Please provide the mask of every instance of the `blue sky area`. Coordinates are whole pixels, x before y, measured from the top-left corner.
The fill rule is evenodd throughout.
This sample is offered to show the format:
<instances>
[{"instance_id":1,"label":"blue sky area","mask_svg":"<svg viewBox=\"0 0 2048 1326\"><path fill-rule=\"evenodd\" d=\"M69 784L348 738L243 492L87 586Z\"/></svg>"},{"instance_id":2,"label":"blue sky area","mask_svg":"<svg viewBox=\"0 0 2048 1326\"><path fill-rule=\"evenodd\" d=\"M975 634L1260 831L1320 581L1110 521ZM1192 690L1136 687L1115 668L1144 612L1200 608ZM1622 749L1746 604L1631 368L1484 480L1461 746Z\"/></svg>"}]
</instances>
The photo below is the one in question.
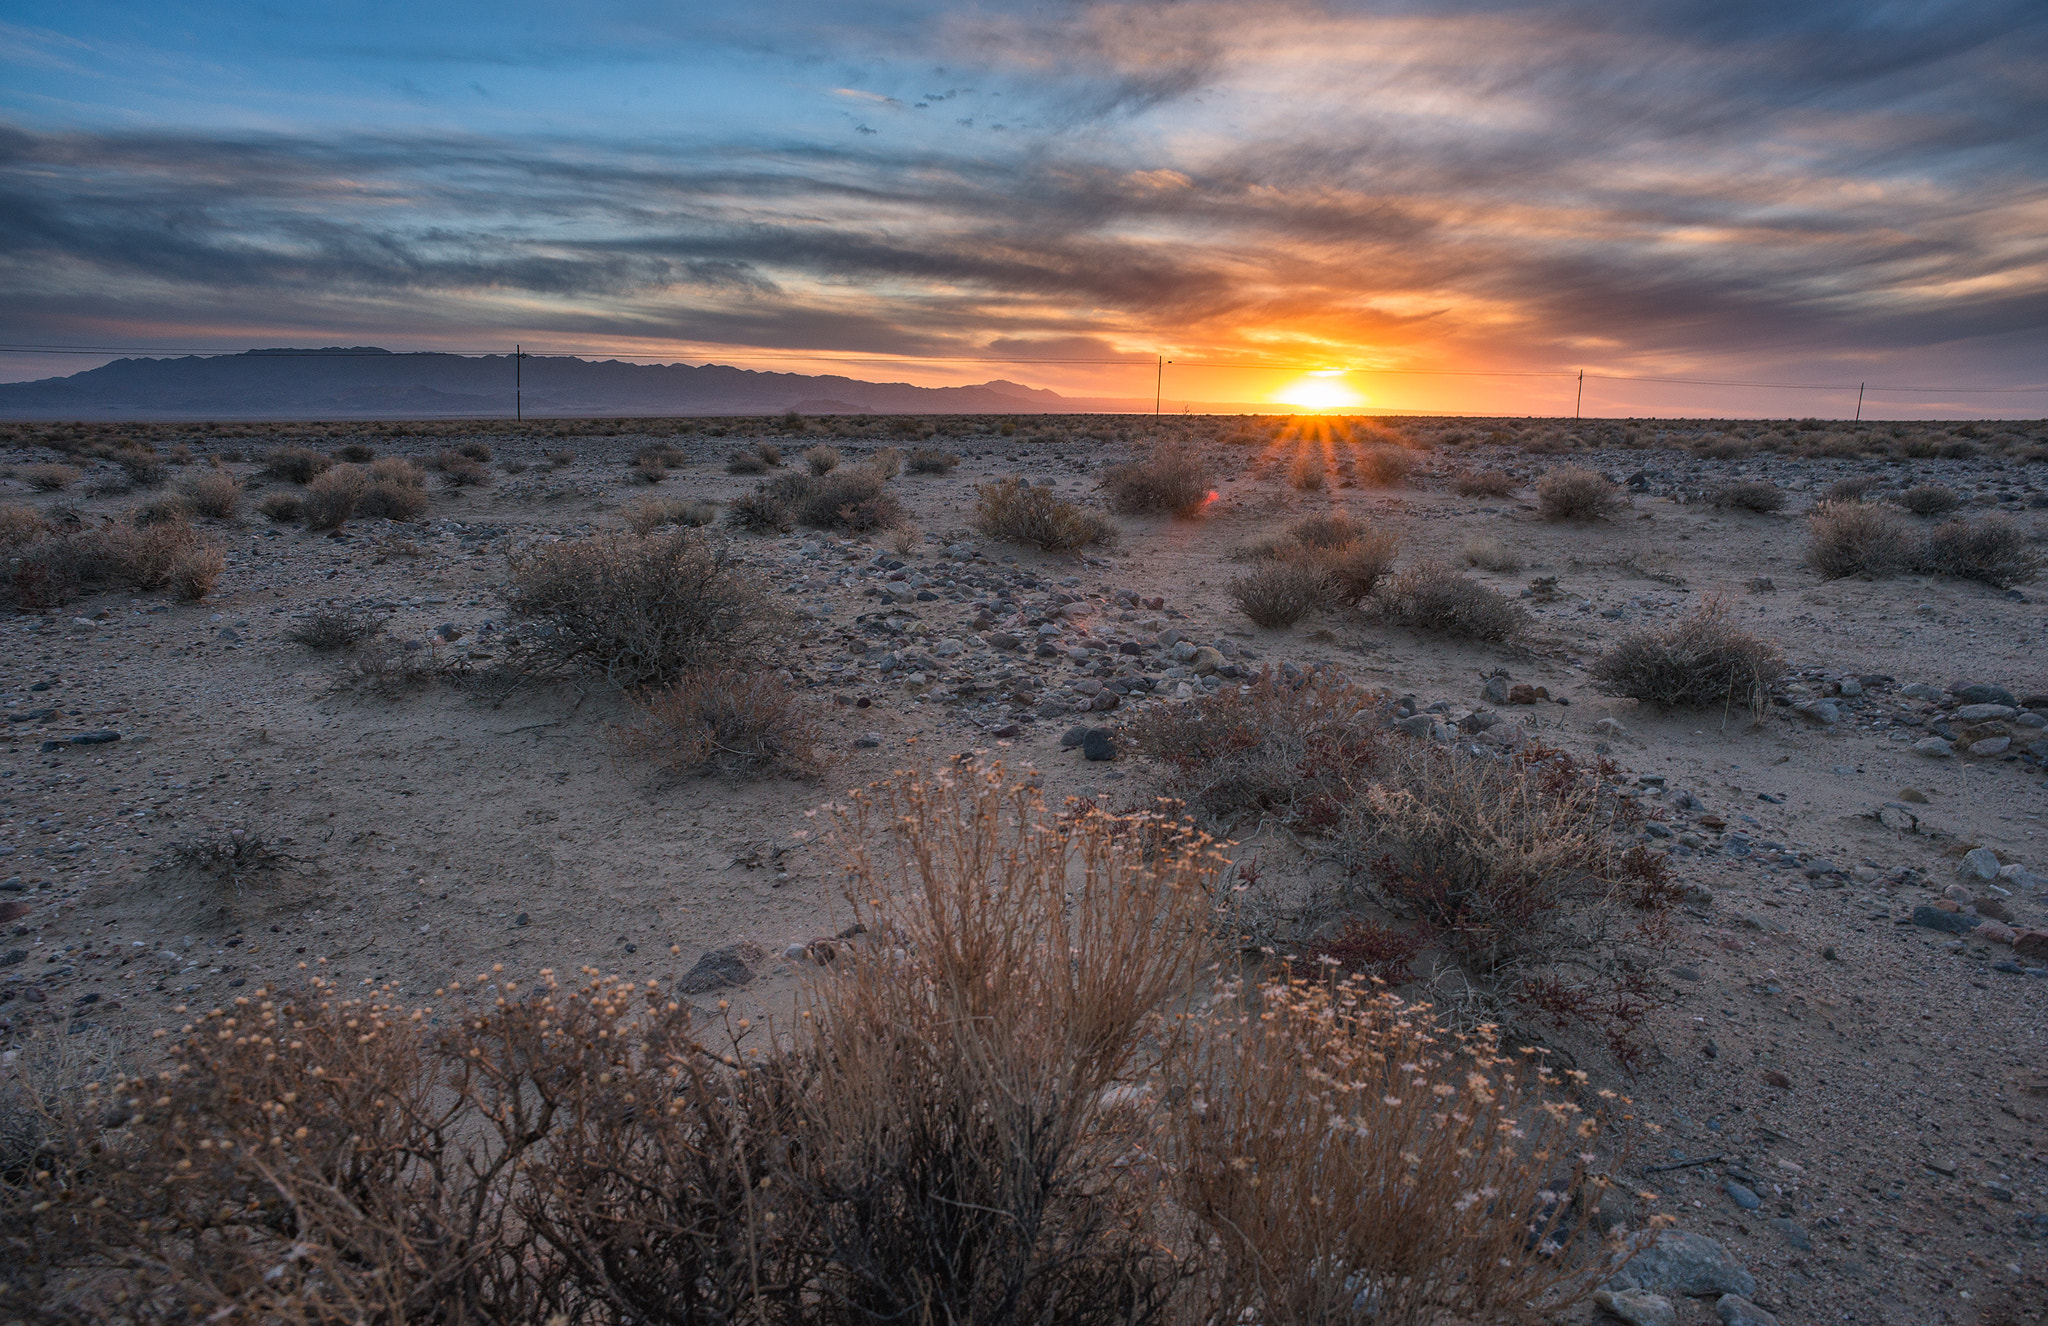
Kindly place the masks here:
<instances>
[{"instance_id":1,"label":"blue sky area","mask_svg":"<svg viewBox=\"0 0 2048 1326\"><path fill-rule=\"evenodd\" d=\"M1177 358L1186 396L1254 400L1306 366L1518 370L1908 386L1872 413L2048 416L2048 7L2035 3L1213 3L626 5L6 3L0 3L0 339L13 344L183 348L372 343L400 349L573 349L950 383L1001 375L1069 391L1149 394L1153 356ZM1606 382L1588 412L1832 414L1839 394ZM1356 376L1361 396L1383 407L1552 412L1557 389L1512 380ZM1115 359L1110 365L850 364L835 356ZM47 377L96 359L8 355L0 377ZM1284 373L1193 367L1194 361L1288 365ZM1916 389L2042 387L2019 396Z\"/></svg>"}]
</instances>

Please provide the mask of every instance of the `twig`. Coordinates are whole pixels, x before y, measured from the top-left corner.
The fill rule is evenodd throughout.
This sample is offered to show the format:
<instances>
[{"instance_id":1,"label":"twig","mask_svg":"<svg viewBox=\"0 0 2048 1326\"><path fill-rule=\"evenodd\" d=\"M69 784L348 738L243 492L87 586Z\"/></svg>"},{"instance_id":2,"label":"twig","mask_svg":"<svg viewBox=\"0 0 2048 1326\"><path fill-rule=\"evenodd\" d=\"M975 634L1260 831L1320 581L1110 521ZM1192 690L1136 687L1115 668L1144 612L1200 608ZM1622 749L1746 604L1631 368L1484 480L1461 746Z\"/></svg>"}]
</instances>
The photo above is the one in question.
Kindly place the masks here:
<instances>
[{"instance_id":1,"label":"twig","mask_svg":"<svg viewBox=\"0 0 2048 1326\"><path fill-rule=\"evenodd\" d=\"M1677 1161L1659 1165L1645 1167L1644 1173L1649 1174L1675 1170L1718 1162L1725 1158L1725 1153L1719 1153L1707 1157Z\"/></svg>"}]
</instances>

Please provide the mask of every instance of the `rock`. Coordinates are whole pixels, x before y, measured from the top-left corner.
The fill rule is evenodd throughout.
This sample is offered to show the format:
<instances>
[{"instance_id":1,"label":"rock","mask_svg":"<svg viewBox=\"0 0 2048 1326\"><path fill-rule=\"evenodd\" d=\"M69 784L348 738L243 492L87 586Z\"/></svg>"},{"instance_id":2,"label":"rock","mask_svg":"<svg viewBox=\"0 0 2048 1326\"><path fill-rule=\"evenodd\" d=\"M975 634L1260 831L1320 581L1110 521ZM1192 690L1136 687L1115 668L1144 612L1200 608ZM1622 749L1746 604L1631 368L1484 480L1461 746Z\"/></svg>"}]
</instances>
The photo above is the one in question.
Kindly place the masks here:
<instances>
[{"instance_id":1,"label":"rock","mask_svg":"<svg viewBox=\"0 0 2048 1326\"><path fill-rule=\"evenodd\" d=\"M1960 868L1965 875L1987 881L1997 878L2001 865L1995 852L1991 849L1981 846L1972 849L1963 856Z\"/></svg>"},{"instance_id":2,"label":"rock","mask_svg":"<svg viewBox=\"0 0 2048 1326\"><path fill-rule=\"evenodd\" d=\"M1945 697L1939 689L1924 683L1911 683L1901 688L1901 695L1908 698L1930 701L1940 701Z\"/></svg>"},{"instance_id":3,"label":"rock","mask_svg":"<svg viewBox=\"0 0 2048 1326\"><path fill-rule=\"evenodd\" d=\"M1619 719L1608 717L1597 721L1593 726L1596 731L1609 736L1622 737L1629 735L1629 730Z\"/></svg>"},{"instance_id":4,"label":"rock","mask_svg":"<svg viewBox=\"0 0 2048 1326\"><path fill-rule=\"evenodd\" d=\"M2017 956L2037 961L2048 960L2048 931L2030 929L2019 931L2011 944Z\"/></svg>"},{"instance_id":5,"label":"rock","mask_svg":"<svg viewBox=\"0 0 2048 1326\"><path fill-rule=\"evenodd\" d=\"M1987 895L1968 899L1969 903L1977 915L1988 920L2009 923L2014 919L2012 912L2002 899L1994 896Z\"/></svg>"},{"instance_id":6,"label":"rock","mask_svg":"<svg viewBox=\"0 0 2048 1326\"><path fill-rule=\"evenodd\" d=\"M1914 834L1919 832L1920 824L1919 817L1902 804L1888 803L1877 810L1876 817L1881 826L1903 833Z\"/></svg>"},{"instance_id":7,"label":"rock","mask_svg":"<svg viewBox=\"0 0 2048 1326\"><path fill-rule=\"evenodd\" d=\"M1017 651L1023 648L1023 642L1010 633L998 631L988 634L985 638L990 647L1004 651Z\"/></svg>"},{"instance_id":8,"label":"rock","mask_svg":"<svg viewBox=\"0 0 2048 1326\"><path fill-rule=\"evenodd\" d=\"M943 658L952 657L964 652L965 646L963 642L954 638L947 638L939 641L933 646L931 651L934 657Z\"/></svg>"},{"instance_id":9,"label":"rock","mask_svg":"<svg viewBox=\"0 0 2048 1326\"><path fill-rule=\"evenodd\" d=\"M1955 720L1965 722L1974 722L2008 720L2016 716L2017 711L2013 706L2002 704L1968 704L1957 709L1951 717Z\"/></svg>"},{"instance_id":10,"label":"rock","mask_svg":"<svg viewBox=\"0 0 2048 1326\"><path fill-rule=\"evenodd\" d=\"M1900 801L1907 803L1922 805L1930 804L1928 796L1917 788L1908 786L1901 789L1899 796Z\"/></svg>"},{"instance_id":11,"label":"rock","mask_svg":"<svg viewBox=\"0 0 2048 1326\"><path fill-rule=\"evenodd\" d=\"M705 993L722 988L748 984L754 979L755 969L763 959L764 953L760 946L750 941L740 941L733 944L705 952L692 969L677 982L677 991L685 995Z\"/></svg>"},{"instance_id":12,"label":"rock","mask_svg":"<svg viewBox=\"0 0 2048 1326\"><path fill-rule=\"evenodd\" d=\"M2010 736L1995 736L1972 742L1968 748L1968 754L1977 757L1988 757L2002 754L2010 748L2012 742Z\"/></svg>"},{"instance_id":13,"label":"rock","mask_svg":"<svg viewBox=\"0 0 2048 1326\"><path fill-rule=\"evenodd\" d=\"M1948 758L1954 753L1951 743L1939 737L1929 736L1914 742L1911 748L1914 752L1934 758Z\"/></svg>"},{"instance_id":14,"label":"rock","mask_svg":"<svg viewBox=\"0 0 2048 1326\"><path fill-rule=\"evenodd\" d=\"M1108 728L1090 728L1084 735L1081 747L1085 759L1089 761L1111 761L1116 758L1117 750L1113 734Z\"/></svg>"},{"instance_id":15,"label":"rock","mask_svg":"<svg viewBox=\"0 0 2048 1326\"><path fill-rule=\"evenodd\" d=\"M854 742L855 747L867 749L877 748L883 743L880 733L868 732L860 735Z\"/></svg>"},{"instance_id":16,"label":"rock","mask_svg":"<svg viewBox=\"0 0 2048 1326\"><path fill-rule=\"evenodd\" d=\"M2014 695L2004 688L1987 684L1966 684L1958 682L1950 686L1949 693L1965 706L1992 705L2014 707L2016 703Z\"/></svg>"},{"instance_id":17,"label":"rock","mask_svg":"<svg viewBox=\"0 0 2048 1326\"><path fill-rule=\"evenodd\" d=\"M1506 703L1520 705L1534 705L1539 699L1548 698L1546 688L1518 682L1509 690Z\"/></svg>"},{"instance_id":18,"label":"rock","mask_svg":"<svg viewBox=\"0 0 2048 1326\"><path fill-rule=\"evenodd\" d=\"M1777 1326L1776 1318L1743 1297L1733 1294L1722 1295L1716 1304L1716 1312L1724 1326Z\"/></svg>"},{"instance_id":19,"label":"rock","mask_svg":"<svg viewBox=\"0 0 2048 1326\"><path fill-rule=\"evenodd\" d=\"M1785 1217L1773 1218L1769 1223L1770 1227L1795 1249L1802 1251L1810 1251L1813 1245L1810 1234L1794 1220Z\"/></svg>"},{"instance_id":20,"label":"rock","mask_svg":"<svg viewBox=\"0 0 2048 1326\"><path fill-rule=\"evenodd\" d=\"M1746 1186L1732 1180L1725 1180L1724 1190L1740 1209L1747 1210L1756 1210L1761 1206L1761 1200L1755 1192Z\"/></svg>"},{"instance_id":21,"label":"rock","mask_svg":"<svg viewBox=\"0 0 2048 1326\"><path fill-rule=\"evenodd\" d=\"M120 740L120 735L117 731L109 730L102 730L93 732L77 734L69 738L70 743L74 745L91 745L111 743Z\"/></svg>"},{"instance_id":22,"label":"rock","mask_svg":"<svg viewBox=\"0 0 2048 1326\"><path fill-rule=\"evenodd\" d=\"M1607 1286L1614 1289L1640 1290L1691 1297L1755 1293L1756 1281L1719 1243L1695 1233L1666 1229L1632 1258Z\"/></svg>"},{"instance_id":23,"label":"rock","mask_svg":"<svg viewBox=\"0 0 2048 1326\"><path fill-rule=\"evenodd\" d=\"M1861 682L1853 678L1846 679L1839 683L1839 694L1845 698L1858 698L1864 695L1865 689Z\"/></svg>"},{"instance_id":24,"label":"rock","mask_svg":"<svg viewBox=\"0 0 2048 1326\"><path fill-rule=\"evenodd\" d=\"M1226 661L1221 651L1209 646L1204 646L1195 650L1188 662L1196 676L1207 676L1221 668Z\"/></svg>"},{"instance_id":25,"label":"rock","mask_svg":"<svg viewBox=\"0 0 2048 1326\"><path fill-rule=\"evenodd\" d=\"M1820 699L1803 702L1792 707L1810 721L1823 725L1832 725L1840 722L1841 714L1839 706L1831 700Z\"/></svg>"},{"instance_id":26,"label":"rock","mask_svg":"<svg viewBox=\"0 0 2048 1326\"><path fill-rule=\"evenodd\" d=\"M1079 725L1068 728L1062 735L1059 744L1061 749L1072 749L1081 746L1089 729L1084 725Z\"/></svg>"},{"instance_id":27,"label":"rock","mask_svg":"<svg viewBox=\"0 0 2048 1326\"><path fill-rule=\"evenodd\" d=\"M1425 740L1430 736L1434 717L1427 714L1414 714L1394 721L1393 728L1409 736Z\"/></svg>"},{"instance_id":28,"label":"rock","mask_svg":"<svg viewBox=\"0 0 2048 1326\"><path fill-rule=\"evenodd\" d=\"M1495 675L1485 679L1480 694L1482 699L1494 705L1509 704L1509 682L1505 676Z\"/></svg>"},{"instance_id":29,"label":"rock","mask_svg":"<svg viewBox=\"0 0 2048 1326\"><path fill-rule=\"evenodd\" d=\"M2008 946L2013 945L2017 938L2017 934L2010 926L1996 920L1986 920L1974 930L1973 938L1981 941Z\"/></svg>"},{"instance_id":30,"label":"rock","mask_svg":"<svg viewBox=\"0 0 2048 1326\"><path fill-rule=\"evenodd\" d=\"M1657 1294L1640 1291L1617 1291L1604 1289L1594 1292L1593 1301L1597 1307L1614 1317L1633 1326L1676 1326L1677 1318L1674 1306L1669 1300Z\"/></svg>"},{"instance_id":31,"label":"rock","mask_svg":"<svg viewBox=\"0 0 2048 1326\"><path fill-rule=\"evenodd\" d=\"M1960 934L1969 932L1980 924L1979 919L1959 912L1948 912L1934 906L1924 904L1915 907L1911 918L1914 925L1946 933Z\"/></svg>"},{"instance_id":32,"label":"rock","mask_svg":"<svg viewBox=\"0 0 2048 1326\"><path fill-rule=\"evenodd\" d=\"M1105 689L1094 696L1087 706L1088 710L1095 712L1105 712L1113 710L1119 706L1122 697L1118 692Z\"/></svg>"}]
</instances>

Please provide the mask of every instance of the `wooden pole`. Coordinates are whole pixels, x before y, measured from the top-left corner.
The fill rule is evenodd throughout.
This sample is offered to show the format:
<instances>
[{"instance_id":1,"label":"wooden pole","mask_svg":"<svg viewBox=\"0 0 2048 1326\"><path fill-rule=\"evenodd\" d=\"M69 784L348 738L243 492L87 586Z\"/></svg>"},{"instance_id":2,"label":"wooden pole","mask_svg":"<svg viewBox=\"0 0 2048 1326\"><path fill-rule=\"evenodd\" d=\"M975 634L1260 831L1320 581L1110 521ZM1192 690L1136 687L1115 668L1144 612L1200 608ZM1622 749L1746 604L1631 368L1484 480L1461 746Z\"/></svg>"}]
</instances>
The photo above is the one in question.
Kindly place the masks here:
<instances>
[{"instance_id":1,"label":"wooden pole","mask_svg":"<svg viewBox=\"0 0 2048 1326\"><path fill-rule=\"evenodd\" d=\"M1859 383L1859 394L1856 408L1855 421L1860 423L1860 413L1864 397L1864 393L1867 383Z\"/></svg>"},{"instance_id":2,"label":"wooden pole","mask_svg":"<svg viewBox=\"0 0 2048 1326\"><path fill-rule=\"evenodd\" d=\"M515 344L515 421L523 422L523 347Z\"/></svg>"},{"instance_id":3,"label":"wooden pole","mask_svg":"<svg viewBox=\"0 0 2048 1326\"><path fill-rule=\"evenodd\" d=\"M1581 418L1583 394L1584 371L1580 370L1578 374L1577 396L1575 400L1575 422Z\"/></svg>"},{"instance_id":4,"label":"wooden pole","mask_svg":"<svg viewBox=\"0 0 2048 1326\"><path fill-rule=\"evenodd\" d=\"M1159 356L1156 368L1155 379L1155 420L1160 416L1163 385L1163 371L1164 361L1163 356Z\"/></svg>"}]
</instances>

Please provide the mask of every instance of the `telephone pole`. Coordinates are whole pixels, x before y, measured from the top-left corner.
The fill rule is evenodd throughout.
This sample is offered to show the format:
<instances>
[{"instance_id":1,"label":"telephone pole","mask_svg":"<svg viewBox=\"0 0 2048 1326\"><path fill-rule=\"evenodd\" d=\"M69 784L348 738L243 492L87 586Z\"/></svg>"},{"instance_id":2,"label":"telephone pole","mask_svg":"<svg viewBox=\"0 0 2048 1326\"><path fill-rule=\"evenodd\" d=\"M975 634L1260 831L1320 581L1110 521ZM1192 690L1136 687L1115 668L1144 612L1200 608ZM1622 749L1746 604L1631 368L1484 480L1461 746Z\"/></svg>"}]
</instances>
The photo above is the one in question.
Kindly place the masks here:
<instances>
[{"instance_id":1,"label":"telephone pole","mask_svg":"<svg viewBox=\"0 0 2048 1326\"><path fill-rule=\"evenodd\" d=\"M1163 369L1165 361L1162 356L1158 356L1155 375L1155 420L1160 416L1163 385Z\"/></svg>"},{"instance_id":2,"label":"telephone pole","mask_svg":"<svg viewBox=\"0 0 2048 1326\"><path fill-rule=\"evenodd\" d=\"M1856 408L1855 421L1860 423L1860 417L1861 407L1863 403L1865 389L1868 383L1859 383L1859 394Z\"/></svg>"},{"instance_id":3,"label":"telephone pole","mask_svg":"<svg viewBox=\"0 0 2048 1326\"><path fill-rule=\"evenodd\" d=\"M1583 394L1584 370L1579 370L1577 380L1577 396L1575 400L1575 422L1581 418Z\"/></svg>"},{"instance_id":4,"label":"telephone pole","mask_svg":"<svg viewBox=\"0 0 2048 1326\"><path fill-rule=\"evenodd\" d=\"M523 347L515 344L515 421L523 423Z\"/></svg>"}]
</instances>

